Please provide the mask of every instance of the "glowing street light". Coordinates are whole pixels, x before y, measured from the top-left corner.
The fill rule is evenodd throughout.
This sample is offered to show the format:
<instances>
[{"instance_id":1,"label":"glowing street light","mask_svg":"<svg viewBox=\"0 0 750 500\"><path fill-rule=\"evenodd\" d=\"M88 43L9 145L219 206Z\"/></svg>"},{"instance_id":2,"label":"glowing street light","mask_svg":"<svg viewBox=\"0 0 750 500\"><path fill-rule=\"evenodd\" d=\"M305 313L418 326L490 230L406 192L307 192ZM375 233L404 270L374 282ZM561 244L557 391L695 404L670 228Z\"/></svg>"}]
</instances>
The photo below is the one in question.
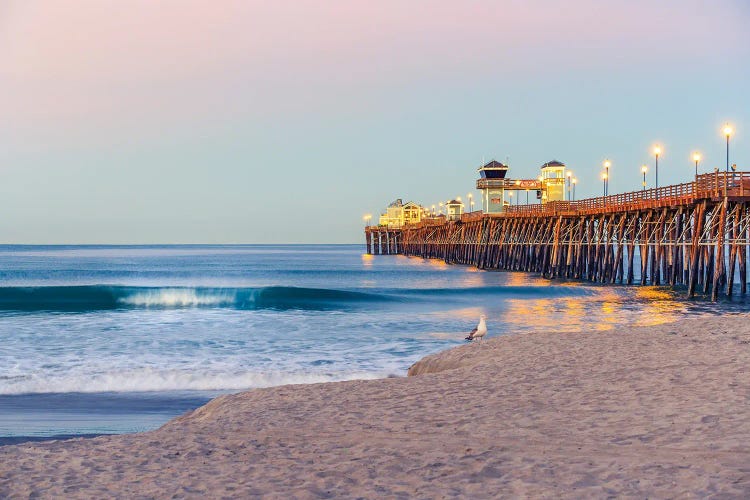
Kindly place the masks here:
<instances>
[{"instance_id":1,"label":"glowing street light","mask_svg":"<svg viewBox=\"0 0 750 500\"><path fill-rule=\"evenodd\" d=\"M577 182L577 178L573 178L571 181L572 185L572 197L574 201L575 199L575 190Z\"/></svg>"},{"instance_id":2,"label":"glowing street light","mask_svg":"<svg viewBox=\"0 0 750 500\"><path fill-rule=\"evenodd\" d=\"M605 180L605 197L608 193L608 189L609 169L611 165L611 164L610 160L606 159L603 163L603 165L605 169L605 175L606 173Z\"/></svg>"},{"instance_id":3,"label":"glowing street light","mask_svg":"<svg viewBox=\"0 0 750 500\"><path fill-rule=\"evenodd\" d=\"M642 184L642 188L645 192L646 186L646 175L648 168L645 164L643 166L642 164L641 170L643 177Z\"/></svg>"},{"instance_id":4,"label":"glowing street light","mask_svg":"<svg viewBox=\"0 0 750 500\"><path fill-rule=\"evenodd\" d=\"M697 178L698 172L698 165L701 159L701 154L698 152L694 152L692 156L693 159L695 163L695 175Z\"/></svg>"},{"instance_id":5,"label":"glowing street light","mask_svg":"<svg viewBox=\"0 0 750 500\"><path fill-rule=\"evenodd\" d=\"M724 127L723 131L726 137L726 170L728 173L729 169L729 143L730 137L733 133L733 129L729 123L726 123L725 127Z\"/></svg>"},{"instance_id":6,"label":"glowing street light","mask_svg":"<svg viewBox=\"0 0 750 500\"><path fill-rule=\"evenodd\" d=\"M472 193L468 193L467 196L468 197L471 210L473 213L473 208L474 204L473 195Z\"/></svg>"},{"instance_id":7,"label":"glowing street light","mask_svg":"<svg viewBox=\"0 0 750 500\"><path fill-rule=\"evenodd\" d=\"M433 204L431 207L432 213L433 218L436 214L436 206Z\"/></svg>"},{"instance_id":8,"label":"glowing street light","mask_svg":"<svg viewBox=\"0 0 750 500\"><path fill-rule=\"evenodd\" d=\"M658 182L658 163L659 157L662 151L661 147L659 145L655 145L653 149L653 152L655 156L655 186L658 190L659 185ZM657 190L656 196L658 199L659 195Z\"/></svg>"},{"instance_id":9,"label":"glowing street light","mask_svg":"<svg viewBox=\"0 0 750 500\"><path fill-rule=\"evenodd\" d=\"M363 221L365 222L365 226L366 228L369 224L370 219L371 221L372 216L371 214L365 214L363 217Z\"/></svg>"}]
</instances>

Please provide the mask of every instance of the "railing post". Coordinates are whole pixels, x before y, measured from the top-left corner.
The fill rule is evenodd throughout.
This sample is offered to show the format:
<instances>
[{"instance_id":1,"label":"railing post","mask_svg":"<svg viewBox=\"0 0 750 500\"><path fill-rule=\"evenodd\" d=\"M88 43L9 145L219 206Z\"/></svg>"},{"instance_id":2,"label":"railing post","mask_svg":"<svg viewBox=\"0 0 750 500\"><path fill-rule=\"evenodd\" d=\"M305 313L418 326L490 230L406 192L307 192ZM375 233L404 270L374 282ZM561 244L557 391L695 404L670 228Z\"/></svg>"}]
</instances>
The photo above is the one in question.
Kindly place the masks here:
<instances>
[{"instance_id":1,"label":"railing post","mask_svg":"<svg viewBox=\"0 0 750 500\"><path fill-rule=\"evenodd\" d=\"M715 168L715 181L714 196L717 197L719 196L719 173L718 168Z\"/></svg>"},{"instance_id":2,"label":"railing post","mask_svg":"<svg viewBox=\"0 0 750 500\"><path fill-rule=\"evenodd\" d=\"M727 197L728 193L728 175L726 172L724 175L724 197Z\"/></svg>"}]
</instances>

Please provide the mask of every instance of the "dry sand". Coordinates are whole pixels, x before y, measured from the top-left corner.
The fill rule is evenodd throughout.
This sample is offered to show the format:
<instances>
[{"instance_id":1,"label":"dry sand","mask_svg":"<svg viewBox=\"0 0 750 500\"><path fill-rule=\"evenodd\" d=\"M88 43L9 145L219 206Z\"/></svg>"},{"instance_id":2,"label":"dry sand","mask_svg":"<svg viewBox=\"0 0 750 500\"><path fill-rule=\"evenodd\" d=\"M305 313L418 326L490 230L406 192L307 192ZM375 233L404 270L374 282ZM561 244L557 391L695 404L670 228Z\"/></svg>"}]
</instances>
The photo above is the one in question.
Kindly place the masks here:
<instances>
[{"instance_id":1,"label":"dry sand","mask_svg":"<svg viewBox=\"0 0 750 500\"><path fill-rule=\"evenodd\" d=\"M354 497L608 497L750 497L750 315L698 318L634 331L531 334L494 338L484 345L466 345L426 358L411 369L413 377L380 380L277 387L221 397L151 433L0 447L0 497L247 497L264 495L281 498Z\"/></svg>"}]
</instances>

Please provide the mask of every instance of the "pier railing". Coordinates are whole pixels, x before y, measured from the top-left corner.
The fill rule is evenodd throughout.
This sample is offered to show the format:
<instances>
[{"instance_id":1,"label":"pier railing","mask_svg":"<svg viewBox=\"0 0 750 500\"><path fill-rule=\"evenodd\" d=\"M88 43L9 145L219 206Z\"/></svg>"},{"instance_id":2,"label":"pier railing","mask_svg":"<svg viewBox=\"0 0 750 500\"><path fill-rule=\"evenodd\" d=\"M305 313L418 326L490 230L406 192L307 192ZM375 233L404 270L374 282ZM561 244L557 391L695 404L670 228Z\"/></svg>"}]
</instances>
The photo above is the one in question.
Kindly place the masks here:
<instances>
[{"instance_id":1,"label":"pier railing","mask_svg":"<svg viewBox=\"0 0 750 500\"><path fill-rule=\"evenodd\" d=\"M554 201L543 204L519 205L507 205L505 214L513 215L555 215L644 209L690 202L700 199L725 197L739 197L750 196L750 172L716 172L697 176L693 182L672 185L606 196L590 198L576 201Z\"/></svg>"},{"instance_id":2,"label":"pier railing","mask_svg":"<svg viewBox=\"0 0 750 500\"><path fill-rule=\"evenodd\" d=\"M483 211L479 210L478 211L468 212L461 215L461 221L464 222L481 219L484 215Z\"/></svg>"}]
</instances>

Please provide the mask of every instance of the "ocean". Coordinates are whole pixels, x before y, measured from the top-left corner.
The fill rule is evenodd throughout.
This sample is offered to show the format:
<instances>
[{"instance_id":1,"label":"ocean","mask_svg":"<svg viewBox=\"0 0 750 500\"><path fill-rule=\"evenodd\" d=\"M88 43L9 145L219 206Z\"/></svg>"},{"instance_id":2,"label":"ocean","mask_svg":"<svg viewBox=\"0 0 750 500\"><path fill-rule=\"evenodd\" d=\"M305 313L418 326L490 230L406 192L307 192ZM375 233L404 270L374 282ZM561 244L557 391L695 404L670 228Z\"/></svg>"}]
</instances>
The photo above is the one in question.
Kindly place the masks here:
<instances>
[{"instance_id":1,"label":"ocean","mask_svg":"<svg viewBox=\"0 0 750 500\"><path fill-rule=\"evenodd\" d=\"M667 288L610 286L546 280L528 273L480 271L470 267L447 265L440 261L394 256L363 255L363 245L191 245L181 246L0 246L0 444L52 437L134 432L152 429L218 395L252 388L405 375L409 365L426 355L461 344L482 313L488 316L489 337L533 332L598 331L661 323L675 320L682 314L707 314L715 307L701 300L689 302Z\"/></svg>"}]
</instances>

